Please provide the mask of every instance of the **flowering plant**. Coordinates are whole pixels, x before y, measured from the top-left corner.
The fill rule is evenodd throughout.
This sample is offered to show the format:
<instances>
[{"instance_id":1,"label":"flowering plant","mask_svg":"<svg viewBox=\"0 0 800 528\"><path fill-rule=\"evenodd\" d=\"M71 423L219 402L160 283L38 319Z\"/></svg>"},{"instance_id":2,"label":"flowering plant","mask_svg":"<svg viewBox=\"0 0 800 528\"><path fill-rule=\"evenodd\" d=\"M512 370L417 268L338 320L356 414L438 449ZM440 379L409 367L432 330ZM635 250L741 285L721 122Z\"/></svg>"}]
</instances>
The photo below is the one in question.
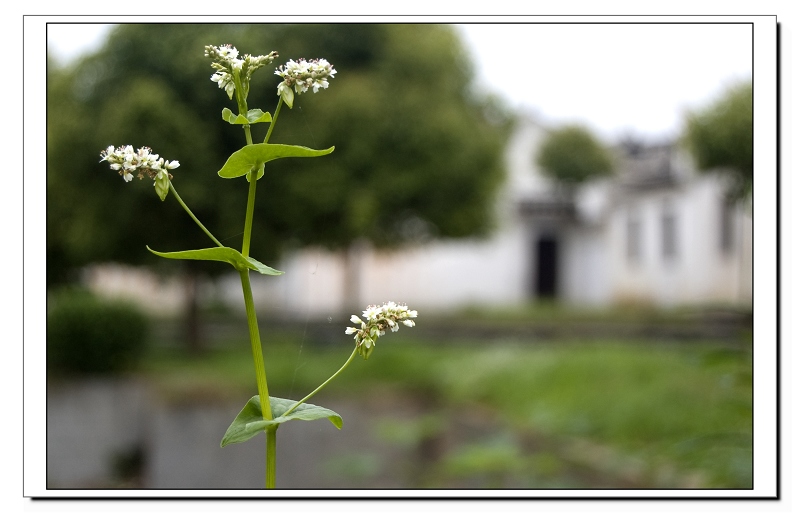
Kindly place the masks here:
<instances>
[{"instance_id":1,"label":"flowering plant","mask_svg":"<svg viewBox=\"0 0 800 528\"><path fill-rule=\"evenodd\" d=\"M263 264L249 255L257 181L265 174L265 163L279 158L324 156L333 152L334 147L318 150L296 145L269 144L269 140L283 104L292 109L295 95L327 88L337 72L325 59L289 61L274 71L282 79L277 89L278 101L273 116L257 108L249 109L247 102L252 74L279 56L274 51L266 55L240 57L237 49L231 45L212 46L205 46L205 56L213 60L211 66L217 71L210 77L227 95L230 100L236 99L238 114L226 107L221 112L222 121L243 127L246 145L230 155L218 174L221 178L232 179L245 176L248 183L248 196L242 247L240 251L223 245L197 218L177 193L170 171L180 167L179 161L167 161L146 146L136 150L130 145L119 147L110 146L101 152L101 161L105 161L129 183L135 175L142 179L146 176L153 179L157 195L163 202L171 192L183 209L214 243L217 247L171 252L160 252L147 247L151 253L164 258L228 262L238 271L241 280L255 370L258 393L250 399L223 436L220 446L247 441L265 430L267 451L265 484L267 488L275 488L276 436L279 425L294 420L314 420L327 418L338 428L342 427L342 417L332 410L306 403L314 395L344 370L358 354L367 360L386 329L398 331L400 323L413 328L417 312L394 302L368 307L362 314L363 320L354 314L350 320L361 328L347 327L345 334L354 335L355 348L342 367L327 380L300 401L270 397L249 275L251 270L264 275L278 276L284 273ZM253 143L252 126L269 122L269 127L262 143Z\"/></svg>"}]
</instances>

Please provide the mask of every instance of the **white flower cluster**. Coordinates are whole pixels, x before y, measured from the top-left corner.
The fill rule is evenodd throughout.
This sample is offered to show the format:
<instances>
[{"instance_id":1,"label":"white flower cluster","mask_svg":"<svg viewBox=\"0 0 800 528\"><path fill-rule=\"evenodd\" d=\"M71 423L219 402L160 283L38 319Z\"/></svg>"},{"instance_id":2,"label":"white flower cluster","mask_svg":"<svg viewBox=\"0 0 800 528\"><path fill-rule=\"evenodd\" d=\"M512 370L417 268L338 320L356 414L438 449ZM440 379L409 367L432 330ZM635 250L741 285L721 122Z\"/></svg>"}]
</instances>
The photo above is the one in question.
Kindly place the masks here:
<instances>
[{"instance_id":1,"label":"white flower cluster","mask_svg":"<svg viewBox=\"0 0 800 528\"><path fill-rule=\"evenodd\" d=\"M297 94L304 93L310 88L316 93L320 88L325 89L329 86L328 77L333 78L337 71L324 59L316 59L309 61L300 58L299 63L291 60L276 70L275 74L284 79L278 86L277 93L288 106L292 109L294 97L292 86Z\"/></svg>"},{"instance_id":2,"label":"white flower cluster","mask_svg":"<svg viewBox=\"0 0 800 528\"><path fill-rule=\"evenodd\" d=\"M238 50L230 44L218 46L206 45L204 55L215 61L210 65L217 70L211 77L212 81L218 83L219 88L224 89L231 99L235 90L234 74L240 75L243 90L247 91L252 73L271 62L279 55L274 51L267 55L254 56L247 54L240 58Z\"/></svg>"},{"instance_id":3,"label":"white flower cluster","mask_svg":"<svg viewBox=\"0 0 800 528\"><path fill-rule=\"evenodd\" d=\"M354 335L359 354L365 359L369 357L379 337L383 336L387 328L394 332L399 331L399 323L409 327L416 326L412 319L417 317L417 310L408 310L408 306L390 301L380 306L370 305L361 313L365 321L353 314L350 319L354 324L360 324L360 328L347 327L345 331L347 335Z\"/></svg>"},{"instance_id":4,"label":"white flower cluster","mask_svg":"<svg viewBox=\"0 0 800 528\"><path fill-rule=\"evenodd\" d=\"M180 166L179 161L168 161L153 153L149 147L142 147L135 151L131 145L122 146L117 149L111 144L107 149L101 152L101 161L108 161L112 170L118 171L126 182L130 182L133 178L133 172L138 171L138 176L141 180L145 175L155 180L170 179L169 169L174 169Z\"/></svg>"},{"instance_id":5,"label":"white flower cluster","mask_svg":"<svg viewBox=\"0 0 800 528\"><path fill-rule=\"evenodd\" d=\"M320 88L325 89L329 86L328 77L333 78L337 72L327 60L323 59L315 59L308 61L304 59L300 59L298 63L291 59L274 72L284 80L279 84L278 93L281 94L281 85L289 88L294 87L296 93L300 94L306 92L310 87L316 94Z\"/></svg>"}]
</instances>

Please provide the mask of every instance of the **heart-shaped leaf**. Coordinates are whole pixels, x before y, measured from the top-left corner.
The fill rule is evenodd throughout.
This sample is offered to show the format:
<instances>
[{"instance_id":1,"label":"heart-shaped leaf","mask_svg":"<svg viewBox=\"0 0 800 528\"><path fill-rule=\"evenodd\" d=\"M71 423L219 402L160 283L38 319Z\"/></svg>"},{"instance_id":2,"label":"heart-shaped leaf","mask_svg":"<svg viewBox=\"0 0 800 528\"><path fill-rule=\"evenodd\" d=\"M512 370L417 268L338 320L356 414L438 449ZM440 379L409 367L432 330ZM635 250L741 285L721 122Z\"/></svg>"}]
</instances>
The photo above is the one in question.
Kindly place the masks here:
<instances>
[{"instance_id":1,"label":"heart-shaped leaf","mask_svg":"<svg viewBox=\"0 0 800 528\"><path fill-rule=\"evenodd\" d=\"M296 420L310 421L327 418L340 430L343 424L341 416L333 411L319 406L303 403L286 416L280 416L297 403L296 401L274 397L270 397L270 403L273 416L273 420L264 420L261 412L260 399L257 394L250 399L228 428L220 444L221 448L229 444L245 442L270 426L277 426L287 421Z\"/></svg>"},{"instance_id":2,"label":"heart-shaped leaf","mask_svg":"<svg viewBox=\"0 0 800 528\"><path fill-rule=\"evenodd\" d=\"M158 252L146 246L151 253L164 258L183 260L199 260L227 262L234 266L237 270L241 271L249 269L265 275L282 275L284 272L276 270L261 263L251 257L244 257L240 252L228 247L219 247L173 252Z\"/></svg>"},{"instance_id":3,"label":"heart-shaped leaf","mask_svg":"<svg viewBox=\"0 0 800 528\"><path fill-rule=\"evenodd\" d=\"M258 178L262 177L264 163L280 158L295 157L316 157L329 154L334 151L334 146L324 150L316 150L305 147L292 145L272 144L261 143L246 146L235 152L230 156L218 173L222 178L236 178L247 174L254 169L258 169Z\"/></svg>"}]
</instances>

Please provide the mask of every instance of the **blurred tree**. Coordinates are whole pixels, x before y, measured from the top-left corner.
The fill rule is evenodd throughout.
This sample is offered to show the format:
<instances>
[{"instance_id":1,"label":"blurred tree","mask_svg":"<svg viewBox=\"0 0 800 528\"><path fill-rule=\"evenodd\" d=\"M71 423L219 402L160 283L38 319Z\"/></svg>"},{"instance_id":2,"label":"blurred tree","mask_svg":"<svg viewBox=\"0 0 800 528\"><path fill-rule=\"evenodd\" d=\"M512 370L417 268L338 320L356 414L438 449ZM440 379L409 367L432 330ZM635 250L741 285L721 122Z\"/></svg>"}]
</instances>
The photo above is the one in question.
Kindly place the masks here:
<instances>
[{"instance_id":1,"label":"blurred tree","mask_svg":"<svg viewBox=\"0 0 800 528\"><path fill-rule=\"evenodd\" d=\"M687 115L683 140L690 150L699 169L705 171L717 169L726 171L730 179L730 195L735 198L743 198L751 193L753 178L753 127L752 104L752 83L748 81L731 87L715 101L706 107Z\"/></svg>"},{"instance_id":2,"label":"blurred tree","mask_svg":"<svg viewBox=\"0 0 800 528\"><path fill-rule=\"evenodd\" d=\"M104 49L64 71L48 70L47 202L48 206L48 284L67 280L71 271L93 261L115 261L175 269L147 252L144 245L164 251L209 247L211 243L170 196L163 204L144 180L127 183L99 162L99 151L110 145L146 145L165 158L181 161L173 183L197 216L225 244L236 247L243 231L247 184L246 179L224 180L215 174L229 154L244 145L243 131L220 120L221 108L236 106L209 78L214 71L203 54L204 44L233 43L242 53L263 54L276 49L281 54L274 67L291 58L326 58L339 70L328 91L297 96L293 110L283 109L271 141L318 148L337 147L333 155L318 159L280 160L270 163L257 193L251 255L268 264L285 248L316 244L335 249L366 239L379 246L393 246L427 237L464 237L487 233L491 226L491 205L502 176L500 157L508 120L498 106L472 95L470 65L453 30L447 26L346 24L256 25L130 24L116 27ZM248 106L272 112L277 102L276 87L280 80L267 67L253 78ZM204 273L226 272L225 267L194 263ZM254 125L253 138L262 139L268 125Z\"/></svg>"},{"instance_id":3,"label":"blurred tree","mask_svg":"<svg viewBox=\"0 0 800 528\"><path fill-rule=\"evenodd\" d=\"M584 182L591 178L607 174L614 169L611 156L604 146L600 143L588 129L577 125L568 125L551 131L541 145L536 155L536 162L545 173L568 188Z\"/></svg>"}]
</instances>

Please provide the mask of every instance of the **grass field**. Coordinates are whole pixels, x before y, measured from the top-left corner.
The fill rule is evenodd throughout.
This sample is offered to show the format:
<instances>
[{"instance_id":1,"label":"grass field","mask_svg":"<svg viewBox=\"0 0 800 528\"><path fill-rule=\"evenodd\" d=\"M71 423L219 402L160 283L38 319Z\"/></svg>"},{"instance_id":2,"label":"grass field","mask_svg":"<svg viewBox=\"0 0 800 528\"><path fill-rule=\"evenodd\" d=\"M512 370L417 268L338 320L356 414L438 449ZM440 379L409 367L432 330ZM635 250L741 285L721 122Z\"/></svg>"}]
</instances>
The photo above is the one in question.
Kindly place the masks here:
<instances>
[{"instance_id":1,"label":"grass field","mask_svg":"<svg viewBox=\"0 0 800 528\"><path fill-rule=\"evenodd\" d=\"M324 391L326 395L372 401L396 394L418 402L419 414L414 420L387 420L383 427L387 441L411 443L431 452L420 467L414 485L440 487L503 487L750 488L752 479L752 414L751 355L747 336L734 343L727 341L565 339L538 341L421 339L406 330L382 341L369 361L358 360ZM170 398L254 395L255 385L248 341L244 341L234 340L216 346L200 359L189 359L169 348L152 350L140 370ZM338 346L316 342L302 333L273 332L263 336L271 395L300 398L335 371L350 354L348 337ZM478 424L481 435L458 434L464 423Z\"/></svg>"}]
</instances>

